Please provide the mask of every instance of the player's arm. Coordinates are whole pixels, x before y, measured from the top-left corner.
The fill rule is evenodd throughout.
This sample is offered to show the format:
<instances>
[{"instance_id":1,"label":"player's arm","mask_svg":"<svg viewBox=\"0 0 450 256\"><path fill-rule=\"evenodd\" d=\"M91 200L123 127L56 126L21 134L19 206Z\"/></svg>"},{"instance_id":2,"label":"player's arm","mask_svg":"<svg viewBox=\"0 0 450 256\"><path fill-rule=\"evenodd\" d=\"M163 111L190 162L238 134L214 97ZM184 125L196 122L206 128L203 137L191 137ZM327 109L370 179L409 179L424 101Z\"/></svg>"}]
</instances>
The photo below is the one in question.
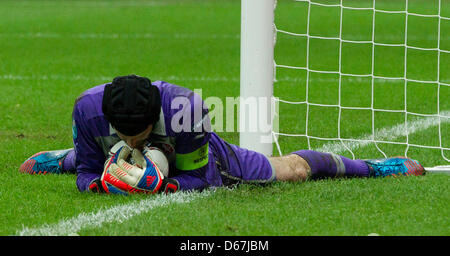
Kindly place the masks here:
<instances>
[{"instance_id":1,"label":"player's arm","mask_svg":"<svg viewBox=\"0 0 450 256\"><path fill-rule=\"evenodd\" d=\"M191 122L187 130L185 126L176 136L175 150L176 154L175 167L179 175L172 178L179 183L179 190L200 190L208 186L209 183L207 182L206 177L207 166L209 161L209 151L210 129L211 125L208 113L208 109L203 107L203 102L199 96L193 93L190 102L190 108L187 108L191 117Z\"/></svg>"},{"instance_id":2,"label":"player's arm","mask_svg":"<svg viewBox=\"0 0 450 256\"><path fill-rule=\"evenodd\" d=\"M201 138L195 138L195 136L188 136L180 140L183 142L177 142L176 148L179 150L176 154L176 161L175 166L179 175L172 178L178 182L180 190L200 190L208 186L208 183L206 179L206 172L209 159L208 155L209 141L209 133L205 133Z\"/></svg>"},{"instance_id":3,"label":"player's arm","mask_svg":"<svg viewBox=\"0 0 450 256\"><path fill-rule=\"evenodd\" d=\"M76 158L77 179L76 184L79 191L90 191L90 186L94 185L94 183L100 179L103 170L103 166L106 159L103 152L96 142L92 133L93 127L91 127L97 125L92 121L86 120L85 116L77 101L74 107L72 116L73 118L73 139Z\"/></svg>"}]
</instances>

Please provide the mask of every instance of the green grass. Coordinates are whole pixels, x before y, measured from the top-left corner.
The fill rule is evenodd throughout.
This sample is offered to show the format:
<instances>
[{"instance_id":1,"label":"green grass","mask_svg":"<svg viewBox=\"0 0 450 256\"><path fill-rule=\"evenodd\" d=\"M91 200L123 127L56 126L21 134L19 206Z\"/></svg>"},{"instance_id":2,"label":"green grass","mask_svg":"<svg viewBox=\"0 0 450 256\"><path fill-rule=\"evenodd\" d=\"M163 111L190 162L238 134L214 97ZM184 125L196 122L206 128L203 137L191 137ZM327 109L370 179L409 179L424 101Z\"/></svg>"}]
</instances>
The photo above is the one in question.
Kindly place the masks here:
<instances>
[{"instance_id":1,"label":"green grass","mask_svg":"<svg viewBox=\"0 0 450 256\"><path fill-rule=\"evenodd\" d=\"M3 95L0 108L0 235L13 235L25 227L38 227L110 207L138 201L148 197L141 195L126 197L78 193L74 175L40 176L20 174L17 170L24 159L39 151L72 147L71 116L73 102L80 93L93 86L110 81L114 76L132 73L147 76L154 80L164 80L193 89L203 88L203 97L237 97L239 92L240 48L240 1L211 0L207 1L116 1L0 1L0 87ZM246 185L232 190L219 189L209 196L188 203L164 206L136 216L122 223L105 223L100 228L79 230L78 235L366 235L373 232L382 235L449 235L449 175L432 174L424 177L393 179L341 179L299 183L275 183L265 187ZM278 68L275 95L289 101L304 101L307 95L310 103L337 104L348 107L371 107L372 82L370 77L355 78L343 76L339 90L339 75L310 72L309 92L306 96L306 71ZM341 66L343 73L368 74L372 71L371 45L344 43L342 47ZM307 4L299 2L278 1L276 18L277 28L302 34L306 32ZM339 108L309 106L308 136L337 137ZM306 38L278 34L275 55L278 64L306 67ZM406 102L409 112L432 114L437 112L437 85L409 82ZM339 41L311 39L309 66L312 70L339 70ZM374 82L374 108L405 109L404 81L387 82L377 78ZM371 11L344 10L342 35L345 40L372 40ZM379 76L404 76L404 48L394 49L376 46L373 72ZM405 37L404 14L391 15L376 13L376 43L402 43ZM311 35L333 37L339 36L339 9L313 6L310 28ZM371 133L371 110L344 110L340 121L342 138L358 138ZM407 77L420 80L437 80L436 59L430 52L408 50ZM306 105L280 104L280 132L305 134ZM420 47L436 47L434 19L423 21L414 16L408 25L409 45ZM445 164L439 150L410 147L407 153L428 165ZM435 126L416 134L410 134L409 142L422 145L439 146L437 139L438 130ZM380 129L404 123L404 113L376 113L375 128ZM308 147L308 141L303 137L279 137L283 153ZM427 1L410 1L410 11L435 15L437 7ZM450 111L450 86L440 86L439 107L441 111ZM449 84L450 54L441 53L440 80ZM450 21L441 22L441 49L450 51ZM383 156L373 145L353 150L357 157L366 158ZM377 1L377 8L388 10L403 10L403 1ZM406 146L379 143L387 155L404 154ZM441 124L442 146L450 147L450 126L448 121ZM222 132L221 136L232 143L239 143L239 134ZM372 1L343 1L351 6L370 7ZM441 14L450 18L450 1L443 0ZM312 148L319 148L330 141L310 139ZM395 139L401 143L406 142L406 135ZM409 114L408 121L419 118Z\"/></svg>"},{"instance_id":2,"label":"green grass","mask_svg":"<svg viewBox=\"0 0 450 256\"><path fill-rule=\"evenodd\" d=\"M278 183L265 187L246 185L234 190L219 189L210 197L187 204L163 207L144 215L136 216L131 221L120 224L109 224L99 229L82 231L79 235L100 235L104 234L125 235L228 235L226 236L263 234L270 235L366 235L373 233L389 236L396 235L448 235L448 221L445 216L436 216L436 211L445 208L449 197L442 193L446 189L445 184L449 182L449 177L436 175L430 178L407 179L353 180L348 179L338 180L326 180L301 184L289 183ZM170 223L173 229L167 230L162 223ZM405 194L399 195L397 190L400 186ZM433 191L428 188L432 183ZM150 218L153 224L148 224Z\"/></svg>"}]
</instances>

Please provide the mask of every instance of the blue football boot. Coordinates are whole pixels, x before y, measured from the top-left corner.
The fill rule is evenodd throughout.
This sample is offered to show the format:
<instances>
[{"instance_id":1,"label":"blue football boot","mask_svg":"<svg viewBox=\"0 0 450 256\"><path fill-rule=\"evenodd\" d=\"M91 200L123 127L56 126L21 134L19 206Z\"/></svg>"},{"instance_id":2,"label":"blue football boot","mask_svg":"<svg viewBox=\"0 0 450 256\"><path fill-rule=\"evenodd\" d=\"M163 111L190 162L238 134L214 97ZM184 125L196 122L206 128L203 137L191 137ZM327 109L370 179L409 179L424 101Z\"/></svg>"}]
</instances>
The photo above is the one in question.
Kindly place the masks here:
<instances>
[{"instance_id":1,"label":"blue football boot","mask_svg":"<svg viewBox=\"0 0 450 256\"><path fill-rule=\"evenodd\" d=\"M426 172L424 168L418 161L411 159L403 157L394 157L392 158L363 160L368 164L370 171L370 176L373 177L402 176L400 175L408 176L415 175L413 176L425 175Z\"/></svg>"},{"instance_id":2,"label":"blue football boot","mask_svg":"<svg viewBox=\"0 0 450 256\"><path fill-rule=\"evenodd\" d=\"M66 150L45 151L37 153L32 156L23 162L19 169L20 172L34 174L59 174L67 172L72 172L72 170L68 171L63 171L63 162L65 158L72 149L64 149Z\"/></svg>"}]
</instances>

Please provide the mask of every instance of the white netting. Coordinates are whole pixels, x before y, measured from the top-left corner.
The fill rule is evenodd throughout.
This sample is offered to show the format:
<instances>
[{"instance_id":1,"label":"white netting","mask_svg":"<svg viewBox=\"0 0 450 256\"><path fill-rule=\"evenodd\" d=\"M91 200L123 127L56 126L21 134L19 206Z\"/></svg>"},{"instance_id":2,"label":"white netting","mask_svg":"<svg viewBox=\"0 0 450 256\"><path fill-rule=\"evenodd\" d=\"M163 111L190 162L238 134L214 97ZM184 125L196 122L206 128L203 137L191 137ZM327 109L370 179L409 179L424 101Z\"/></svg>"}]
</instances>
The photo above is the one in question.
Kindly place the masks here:
<instances>
[{"instance_id":1,"label":"white netting","mask_svg":"<svg viewBox=\"0 0 450 256\"><path fill-rule=\"evenodd\" d=\"M403 152L407 157L410 147L440 150L441 160L449 162L450 148L449 135L450 112L449 103L450 80L447 75L450 57L449 39L447 33L450 28L450 18L441 14L443 6L450 6L449 2L442 0L436 0L435 14L423 14L409 6L411 1L404 1L403 10L386 10L382 4L388 1L364 2L363 7L358 6L358 1L295 0L293 4L301 4L305 11L299 14L307 15L305 23L307 29L294 29L286 28L275 19L276 49L281 37L287 37L304 42L306 50L303 63L295 65L284 59L293 59L292 55L280 59L275 50L275 88L300 80L305 88L297 90L303 94L298 101L291 97L275 94L281 104L301 106L305 109L304 127L300 133L287 129L280 122L280 132L274 132L275 141L279 154L283 154L281 139L285 137L306 138L308 149L318 149L311 146L311 140L327 142L320 149L326 151L349 151L355 159L354 149L369 144L374 145L379 152L387 158L387 154L377 145L382 144L391 144L404 145L407 149ZM341 136L344 127L342 123L343 111L356 110L371 112L371 133L357 136ZM325 83L327 79L319 76L336 76L338 99L336 103L320 103L309 98L313 79L322 79ZM353 106L341 103L345 99L342 92L343 81L369 81L368 97L371 101L367 106ZM403 87L403 92L400 96L401 110L377 105L374 90L380 81L384 83L395 83ZM313 114L320 113L320 109L335 108L337 113L337 131L334 136L318 135L311 133ZM337 47L337 69L329 68L318 65L312 65L312 53L316 54L317 48L314 44L321 41L334 42ZM311 31L317 22L313 16L320 8L339 13L338 35L321 34ZM343 56L349 56L348 52L343 53L343 48L358 47L359 46L371 48L366 55L368 64L366 72L353 72L343 68ZM382 75L376 70L380 65L378 50L397 51L402 58L402 74ZM433 86L434 101L432 114L416 111L416 105L423 102L412 102L411 87L416 86ZM403 42L393 42L387 34L383 34L380 27L391 25L378 19L395 15L403 17ZM343 35L343 24L348 31L351 16L369 15L365 19L372 20L367 36ZM380 113L395 113L402 114L404 118L401 123L388 127L377 127L375 118ZM413 133L425 130L431 127L437 128L435 145L410 140ZM422 19L433 24L432 43L421 44L420 25ZM418 55L417 61L430 55L434 66L424 71L419 70L410 64ZM304 75L285 77L278 74L287 70L302 71ZM285 9L282 14L277 13L282 1L278 1L275 11L275 15L286 15ZM390 73L390 68L385 66L386 73ZM424 72L432 74L423 76ZM426 32L424 38L431 33ZM284 114L280 109L280 117ZM324 20L324 26L329 24ZM295 55L294 49L290 54ZM400 135L405 139L399 140ZM414 75L423 72L422 75ZM444 41L445 47L441 46ZM401 1L391 1L397 3Z\"/></svg>"}]
</instances>

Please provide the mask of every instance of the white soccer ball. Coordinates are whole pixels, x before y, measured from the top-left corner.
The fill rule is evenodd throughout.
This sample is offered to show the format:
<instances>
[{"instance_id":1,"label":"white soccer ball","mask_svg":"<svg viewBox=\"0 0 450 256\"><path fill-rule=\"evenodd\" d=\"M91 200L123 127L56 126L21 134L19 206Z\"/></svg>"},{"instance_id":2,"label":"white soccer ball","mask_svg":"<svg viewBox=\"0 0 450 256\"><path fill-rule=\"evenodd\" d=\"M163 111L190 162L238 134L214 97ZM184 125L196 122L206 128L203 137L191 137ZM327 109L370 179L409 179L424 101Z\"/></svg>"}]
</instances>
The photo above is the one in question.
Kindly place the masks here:
<instances>
[{"instance_id":1,"label":"white soccer ball","mask_svg":"<svg viewBox=\"0 0 450 256\"><path fill-rule=\"evenodd\" d=\"M143 153L151 160L152 160L161 172L163 173L164 177L168 177L169 173L169 164L168 160L166 156L162 150L156 147L144 147Z\"/></svg>"}]
</instances>

